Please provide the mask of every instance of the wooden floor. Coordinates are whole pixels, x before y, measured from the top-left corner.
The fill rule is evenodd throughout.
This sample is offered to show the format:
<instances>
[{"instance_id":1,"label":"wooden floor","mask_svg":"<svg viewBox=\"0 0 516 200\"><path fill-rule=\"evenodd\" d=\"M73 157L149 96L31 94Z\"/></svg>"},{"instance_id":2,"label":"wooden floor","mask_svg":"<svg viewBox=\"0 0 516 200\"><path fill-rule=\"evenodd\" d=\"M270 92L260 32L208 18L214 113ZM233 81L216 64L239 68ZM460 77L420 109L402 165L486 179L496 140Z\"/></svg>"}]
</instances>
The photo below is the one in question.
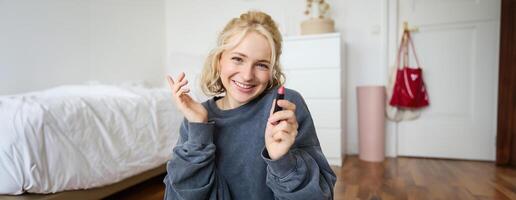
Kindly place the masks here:
<instances>
[{"instance_id":1,"label":"wooden floor","mask_svg":"<svg viewBox=\"0 0 516 200\"><path fill-rule=\"evenodd\" d=\"M343 167L334 169L338 177L337 183L335 187L335 199L381 199L385 200L394 199L415 199L419 200L428 199L516 199L516 170L507 168L497 167L491 162L481 162L416 158L398 158L388 159L382 163L374 163L362 162L356 157L347 157Z\"/></svg>"},{"instance_id":2,"label":"wooden floor","mask_svg":"<svg viewBox=\"0 0 516 200\"><path fill-rule=\"evenodd\" d=\"M430 199L475 199L479 200L490 199L516 199L516 169L497 167L491 162L461 161L437 159L411 158L390 158L381 163L372 163L360 161L356 156L348 156L342 168L335 167L333 168L338 178L334 191L336 200L344 199L348 200L367 199L379 200L402 199L415 199L419 200ZM164 186L162 182L163 175L112 196L107 199L137 199L154 200L163 199Z\"/></svg>"}]
</instances>

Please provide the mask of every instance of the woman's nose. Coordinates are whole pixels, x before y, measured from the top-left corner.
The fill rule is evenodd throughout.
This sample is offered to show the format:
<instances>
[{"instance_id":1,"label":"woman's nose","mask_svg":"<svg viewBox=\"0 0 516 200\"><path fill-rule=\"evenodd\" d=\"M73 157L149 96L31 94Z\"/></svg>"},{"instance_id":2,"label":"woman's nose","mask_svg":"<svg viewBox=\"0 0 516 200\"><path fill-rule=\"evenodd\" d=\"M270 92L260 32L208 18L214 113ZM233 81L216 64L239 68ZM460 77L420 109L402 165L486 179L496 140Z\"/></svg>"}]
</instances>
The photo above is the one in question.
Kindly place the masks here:
<instances>
[{"instance_id":1,"label":"woman's nose","mask_svg":"<svg viewBox=\"0 0 516 200\"><path fill-rule=\"evenodd\" d=\"M244 80L245 81L249 81L253 79L254 77L253 69L252 65L248 65L244 67L243 66L241 73L242 77Z\"/></svg>"}]
</instances>

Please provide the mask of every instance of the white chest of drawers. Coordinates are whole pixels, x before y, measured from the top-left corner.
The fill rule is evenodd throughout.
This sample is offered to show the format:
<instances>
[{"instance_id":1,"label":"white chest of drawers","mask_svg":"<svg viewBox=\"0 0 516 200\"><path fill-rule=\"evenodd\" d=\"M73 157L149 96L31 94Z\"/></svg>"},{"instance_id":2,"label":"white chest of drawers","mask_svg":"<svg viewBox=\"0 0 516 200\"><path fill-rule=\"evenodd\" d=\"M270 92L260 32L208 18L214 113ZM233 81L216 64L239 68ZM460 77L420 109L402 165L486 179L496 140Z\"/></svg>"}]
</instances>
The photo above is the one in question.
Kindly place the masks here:
<instances>
[{"instance_id":1,"label":"white chest of drawers","mask_svg":"<svg viewBox=\"0 0 516 200\"><path fill-rule=\"evenodd\" d=\"M340 33L333 33L317 35L284 37L283 50L283 54L280 61L284 70L286 77L286 87L293 89L301 93L305 100L312 116L323 152L331 165L341 166L345 155L345 137L343 123L344 103L343 99L344 91L342 82L344 75L341 63L341 37Z\"/></svg>"}]
</instances>

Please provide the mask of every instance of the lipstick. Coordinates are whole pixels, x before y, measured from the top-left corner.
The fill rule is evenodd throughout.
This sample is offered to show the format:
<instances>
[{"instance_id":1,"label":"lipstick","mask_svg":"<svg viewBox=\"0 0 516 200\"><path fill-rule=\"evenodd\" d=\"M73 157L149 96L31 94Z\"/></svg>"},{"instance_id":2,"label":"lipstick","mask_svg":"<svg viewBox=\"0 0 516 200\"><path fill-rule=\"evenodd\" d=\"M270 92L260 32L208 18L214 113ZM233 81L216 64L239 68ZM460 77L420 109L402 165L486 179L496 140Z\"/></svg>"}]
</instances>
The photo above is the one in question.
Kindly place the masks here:
<instances>
[{"instance_id":1,"label":"lipstick","mask_svg":"<svg viewBox=\"0 0 516 200\"><path fill-rule=\"evenodd\" d=\"M284 96L285 90L284 86L282 86L278 88L277 94L275 99L276 99L275 107L274 108L273 113L278 112L276 111L281 111L282 109L283 108L278 105L278 100L284 99Z\"/></svg>"}]
</instances>

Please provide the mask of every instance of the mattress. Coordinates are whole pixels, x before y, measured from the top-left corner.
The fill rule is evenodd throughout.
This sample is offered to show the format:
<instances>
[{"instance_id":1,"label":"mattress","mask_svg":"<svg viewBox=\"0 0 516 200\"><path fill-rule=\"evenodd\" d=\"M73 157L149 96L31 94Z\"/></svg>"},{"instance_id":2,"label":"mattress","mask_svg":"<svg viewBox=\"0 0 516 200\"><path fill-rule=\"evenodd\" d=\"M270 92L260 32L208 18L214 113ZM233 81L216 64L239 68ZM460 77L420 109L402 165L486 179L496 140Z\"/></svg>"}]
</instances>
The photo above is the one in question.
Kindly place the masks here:
<instances>
[{"instance_id":1,"label":"mattress","mask_svg":"<svg viewBox=\"0 0 516 200\"><path fill-rule=\"evenodd\" d=\"M0 194L20 194L24 192L37 193L51 193L67 190L86 189L111 184L163 164L170 158L173 146L178 138L179 127L183 117L171 101L170 90L128 86L98 85L67 85L41 91L9 96L0 96Z\"/></svg>"}]
</instances>

